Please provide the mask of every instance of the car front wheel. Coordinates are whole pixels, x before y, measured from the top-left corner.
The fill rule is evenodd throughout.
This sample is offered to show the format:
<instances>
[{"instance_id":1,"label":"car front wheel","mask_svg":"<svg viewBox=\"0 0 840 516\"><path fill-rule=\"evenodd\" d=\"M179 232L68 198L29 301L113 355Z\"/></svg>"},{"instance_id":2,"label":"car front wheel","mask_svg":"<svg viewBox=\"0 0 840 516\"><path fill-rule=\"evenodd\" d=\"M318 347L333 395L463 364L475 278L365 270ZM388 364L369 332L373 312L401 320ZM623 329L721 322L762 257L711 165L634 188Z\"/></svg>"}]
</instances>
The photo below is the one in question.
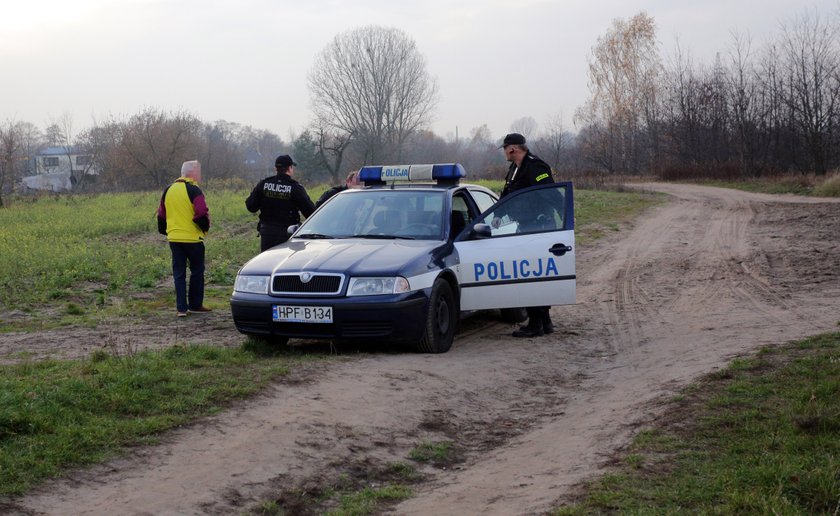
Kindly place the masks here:
<instances>
[{"instance_id":1,"label":"car front wheel","mask_svg":"<svg viewBox=\"0 0 840 516\"><path fill-rule=\"evenodd\" d=\"M432 289L427 314L424 334L416 347L418 351L429 353L444 353L450 349L453 341L458 319L458 307L450 285L444 280L439 278L435 282Z\"/></svg>"}]
</instances>

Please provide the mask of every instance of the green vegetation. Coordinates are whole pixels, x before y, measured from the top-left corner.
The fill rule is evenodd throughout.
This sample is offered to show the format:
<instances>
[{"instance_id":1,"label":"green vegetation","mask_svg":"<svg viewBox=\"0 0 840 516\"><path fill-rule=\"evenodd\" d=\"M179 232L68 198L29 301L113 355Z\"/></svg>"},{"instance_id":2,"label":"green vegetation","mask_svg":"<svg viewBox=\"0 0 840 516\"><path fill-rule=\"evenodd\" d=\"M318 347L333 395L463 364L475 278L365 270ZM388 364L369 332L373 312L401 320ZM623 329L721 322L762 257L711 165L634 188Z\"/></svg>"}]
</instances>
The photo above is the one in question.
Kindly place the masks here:
<instances>
[{"instance_id":1,"label":"green vegetation","mask_svg":"<svg viewBox=\"0 0 840 516\"><path fill-rule=\"evenodd\" d=\"M727 368L686 389L662 419L666 421L662 426L639 434L617 470L590 484L576 502L555 511L556 515L617 513L634 514L840 514L840 332L811 338L784 347L763 349L753 357L736 360Z\"/></svg>"},{"instance_id":2,"label":"green vegetation","mask_svg":"<svg viewBox=\"0 0 840 516\"><path fill-rule=\"evenodd\" d=\"M575 235L578 245L584 245L607 235L627 228L641 212L653 206L664 202L665 196L657 194L643 194L635 192L622 192L583 190L575 190L575 220L576 231Z\"/></svg>"},{"instance_id":3,"label":"green vegetation","mask_svg":"<svg viewBox=\"0 0 840 516\"><path fill-rule=\"evenodd\" d=\"M330 516L351 516L373 514L375 509L382 503L387 502L397 502L409 498L413 492L408 487L400 485L389 485L381 487L366 487L359 491L343 495L340 500L338 508L325 513Z\"/></svg>"},{"instance_id":4,"label":"green vegetation","mask_svg":"<svg viewBox=\"0 0 840 516\"><path fill-rule=\"evenodd\" d=\"M290 356L276 356L270 348L250 341L240 349L202 346L175 346L162 351L145 351L134 354L112 355L101 350L86 360L28 362L0 367L0 495L22 493L35 483L58 474L66 467L97 462L113 455L126 445L152 442L156 433L221 410L231 400L252 394L274 379L285 374L295 361Z\"/></svg>"},{"instance_id":5,"label":"green vegetation","mask_svg":"<svg viewBox=\"0 0 840 516\"><path fill-rule=\"evenodd\" d=\"M812 174L789 175L776 178L768 178L738 181L721 181L717 180L699 181L703 185L723 187L758 193L779 194L790 194L825 197L840 197L840 174L836 173L826 176L816 176Z\"/></svg>"},{"instance_id":6,"label":"green vegetation","mask_svg":"<svg viewBox=\"0 0 840 516\"><path fill-rule=\"evenodd\" d=\"M443 441L441 442L423 442L413 449L409 454L409 458L418 462L445 463L450 462L453 449L453 443L449 441Z\"/></svg>"},{"instance_id":7,"label":"green vegetation","mask_svg":"<svg viewBox=\"0 0 840 516\"><path fill-rule=\"evenodd\" d=\"M95 325L108 317L139 317L174 307L174 293L170 286L170 257L165 238L157 233L155 213L161 192L98 195L47 196L19 199L0 210L0 311L0 331L30 331L74 325ZM255 229L256 217L244 208L247 188L216 187L212 183L204 187L211 213L212 226L207 242L207 305L217 308L225 306L237 269L258 251L259 243ZM638 194L588 191L576 191L577 229L580 242L587 242L609 231L615 231L652 202L652 197ZM501 189L502 181L477 181L497 191ZM309 190L310 196L316 199L327 187L321 186ZM24 315L9 319L3 314L13 309Z\"/></svg>"},{"instance_id":8,"label":"green vegetation","mask_svg":"<svg viewBox=\"0 0 840 516\"><path fill-rule=\"evenodd\" d=\"M812 193L817 196L832 197L840 197L840 173L835 173L829 177L819 185L815 187Z\"/></svg>"},{"instance_id":9,"label":"green vegetation","mask_svg":"<svg viewBox=\"0 0 840 516\"><path fill-rule=\"evenodd\" d=\"M412 466L401 462L384 465L373 465L366 459L363 463L349 463L344 465L347 472L340 473L331 479L322 477L317 480L318 486L313 486L309 482L307 488L295 488L284 491L276 499L262 502L247 512L261 516L295 514L327 514L333 516L360 516L378 513L385 507L410 497L413 491L404 484L419 482L422 478Z\"/></svg>"}]
</instances>

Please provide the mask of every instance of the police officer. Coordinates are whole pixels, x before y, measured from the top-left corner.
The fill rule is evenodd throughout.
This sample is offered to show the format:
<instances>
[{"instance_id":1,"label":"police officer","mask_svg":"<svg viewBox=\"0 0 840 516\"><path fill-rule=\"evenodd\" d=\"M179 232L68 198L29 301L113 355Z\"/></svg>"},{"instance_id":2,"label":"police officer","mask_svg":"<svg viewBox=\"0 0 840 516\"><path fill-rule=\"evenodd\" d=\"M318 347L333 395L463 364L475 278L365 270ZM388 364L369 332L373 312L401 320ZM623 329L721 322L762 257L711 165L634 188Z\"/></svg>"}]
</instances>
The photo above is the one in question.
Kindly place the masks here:
<instances>
[{"instance_id":1,"label":"police officer","mask_svg":"<svg viewBox=\"0 0 840 516\"><path fill-rule=\"evenodd\" d=\"M260 234L261 252L287 241L289 237L287 230L289 226L300 223L300 213L306 218L313 213L315 207L304 187L291 177L294 171L296 164L289 155L280 155L275 160L276 175L261 180L254 188L245 202L248 210L253 213L260 212L259 217L258 230Z\"/></svg>"},{"instance_id":2,"label":"police officer","mask_svg":"<svg viewBox=\"0 0 840 516\"><path fill-rule=\"evenodd\" d=\"M512 133L505 136L502 146L506 159L511 163L505 179L505 184L501 194L501 198L517 190L540 184L554 183L550 166L538 157L532 154L527 146L525 137L518 133ZM554 332L553 324L550 318L549 305L539 307L527 307L528 323L513 332L512 336L520 338L540 336Z\"/></svg>"},{"instance_id":3,"label":"police officer","mask_svg":"<svg viewBox=\"0 0 840 516\"><path fill-rule=\"evenodd\" d=\"M339 192L349 189L359 188L361 185L358 175L359 170L355 170L348 173L345 180L345 184L343 185L334 186L324 192L315 204L316 207L320 207L324 203Z\"/></svg>"}]
</instances>

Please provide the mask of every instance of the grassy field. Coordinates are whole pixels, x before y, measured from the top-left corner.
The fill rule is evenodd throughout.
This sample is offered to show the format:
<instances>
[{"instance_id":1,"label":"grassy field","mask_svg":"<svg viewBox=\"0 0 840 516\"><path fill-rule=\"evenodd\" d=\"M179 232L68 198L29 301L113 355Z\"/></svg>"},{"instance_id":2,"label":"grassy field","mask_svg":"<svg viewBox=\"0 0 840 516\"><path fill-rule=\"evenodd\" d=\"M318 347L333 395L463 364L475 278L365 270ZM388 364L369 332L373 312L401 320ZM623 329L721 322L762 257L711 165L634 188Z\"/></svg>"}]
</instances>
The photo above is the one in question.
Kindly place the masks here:
<instances>
[{"instance_id":1,"label":"grassy field","mask_svg":"<svg viewBox=\"0 0 840 516\"><path fill-rule=\"evenodd\" d=\"M811 174L788 175L775 178L769 178L735 181L724 181L714 180L702 181L701 184L712 186L717 186L759 193L778 194L792 194L825 197L840 197L840 173L835 172L826 176L816 176Z\"/></svg>"},{"instance_id":2,"label":"grassy field","mask_svg":"<svg viewBox=\"0 0 840 516\"><path fill-rule=\"evenodd\" d=\"M42 480L57 475L67 467L98 462L114 454L123 446L155 442L155 435L165 430L217 412L232 400L253 394L270 381L287 373L302 358L277 354L281 351L250 341L240 349L205 346L174 346L162 351L114 356L102 351L95 353L87 360L33 362L0 367L0 496L21 493Z\"/></svg>"},{"instance_id":3,"label":"grassy field","mask_svg":"<svg viewBox=\"0 0 840 516\"><path fill-rule=\"evenodd\" d=\"M690 386L669 404L659 426L642 431L626 452L617 458L620 465L607 475L583 487L577 496L552 513L556 516L591 514L767 514L781 515L840 514L840 332L815 337L781 347L763 349L753 356L736 360L726 369L711 375Z\"/></svg>"},{"instance_id":4,"label":"grassy field","mask_svg":"<svg viewBox=\"0 0 840 516\"><path fill-rule=\"evenodd\" d=\"M157 232L155 214L160 192L82 196L40 197L17 200L0 210L0 319L0 331L33 331L73 325L94 325L107 318L140 317L151 312L170 311L174 308L174 292L171 286L170 255L165 238ZM256 230L256 216L244 208L247 189L216 188L211 184L204 187L211 213L212 226L206 244L207 304L214 308L226 307L236 272L243 263L259 252L259 240ZM576 191L576 218L578 243L584 243L611 231L616 231L643 209L656 201L654 197L612 192ZM501 189L502 181L480 182L497 191ZM317 198L327 187L310 189L310 197Z\"/></svg>"},{"instance_id":5,"label":"grassy field","mask_svg":"<svg viewBox=\"0 0 840 516\"><path fill-rule=\"evenodd\" d=\"M323 354L289 354L247 340L241 349L181 345L161 351L98 351L86 360L29 362L0 367L0 496L23 493L34 485L71 467L103 460L128 445L153 442L159 432L221 410L233 399L248 396L282 375L302 359L323 359ZM31 331L76 325L95 325L105 319L140 318L151 314L170 313L174 307L168 246L157 232L155 214L160 192L81 196L48 196L15 200L0 211L0 331ZM204 186L213 223L207 243L207 305L225 310L237 268L258 251L259 241L255 229L256 216L244 210L247 189L217 188L212 184ZM590 241L609 231L618 231L643 209L662 200L657 196L580 190L576 194L578 240ZM348 493L338 489L340 496L363 505L380 496L406 496L399 488L396 492ZM497 181L482 183L498 192L502 185ZM316 199L326 186L309 190Z\"/></svg>"}]
</instances>

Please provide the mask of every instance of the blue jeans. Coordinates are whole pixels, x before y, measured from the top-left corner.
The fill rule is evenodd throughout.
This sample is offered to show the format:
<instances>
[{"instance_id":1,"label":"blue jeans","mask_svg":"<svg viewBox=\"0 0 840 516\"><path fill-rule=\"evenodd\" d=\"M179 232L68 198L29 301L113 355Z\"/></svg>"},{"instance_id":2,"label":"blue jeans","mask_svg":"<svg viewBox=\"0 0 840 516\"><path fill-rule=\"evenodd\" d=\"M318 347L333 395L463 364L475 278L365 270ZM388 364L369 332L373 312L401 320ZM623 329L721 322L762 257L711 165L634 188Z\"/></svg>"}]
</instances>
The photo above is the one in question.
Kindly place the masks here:
<instances>
[{"instance_id":1,"label":"blue jeans","mask_svg":"<svg viewBox=\"0 0 840 516\"><path fill-rule=\"evenodd\" d=\"M193 243L169 242L172 256L172 266L176 297L177 312L185 312L189 309L197 309L203 306L204 288L205 254L204 242ZM187 261L189 264L190 274L189 291L187 295L186 274Z\"/></svg>"}]
</instances>

